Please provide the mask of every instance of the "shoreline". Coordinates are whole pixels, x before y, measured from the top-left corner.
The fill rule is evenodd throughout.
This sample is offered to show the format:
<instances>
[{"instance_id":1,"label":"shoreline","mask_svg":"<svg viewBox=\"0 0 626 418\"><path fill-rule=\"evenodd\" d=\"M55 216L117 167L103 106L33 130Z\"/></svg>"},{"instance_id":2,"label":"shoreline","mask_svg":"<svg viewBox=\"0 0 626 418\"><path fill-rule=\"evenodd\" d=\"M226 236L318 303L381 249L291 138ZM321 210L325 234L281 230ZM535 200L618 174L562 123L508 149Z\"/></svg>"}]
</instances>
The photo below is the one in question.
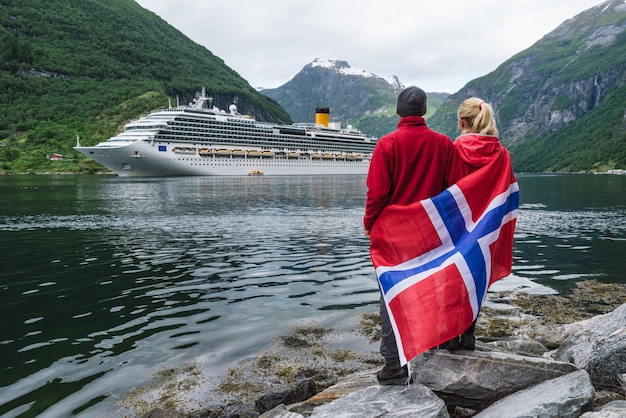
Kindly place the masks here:
<instances>
[{"instance_id":1,"label":"shoreline","mask_svg":"<svg viewBox=\"0 0 626 418\"><path fill-rule=\"evenodd\" d=\"M67 171L52 172L48 171L39 172L35 171L31 172L10 172L0 171L0 176L29 175L107 175L118 176L114 172L110 171L83 172ZM551 171L539 172L524 172L514 173L517 175L526 175L557 174L561 175L570 174L574 175L581 174L596 174L600 175L604 174L611 175L626 175L626 169L608 169L605 171L592 171L570 172Z\"/></svg>"},{"instance_id":2,"label":"shoreline","mask_svg":"<svg viewBox=\"0 0 626 418\"><path fill-rule=\"evenodd\" d=\"M206 408L196 409L185 401L185 397L173 392L160 398L170 400L170 406L145 403L143 397L160 390L151 385L145 393L140 390L120 402L125 408L145 417L158 410L176 417L208 417L239 416L254 417L278 404L281 399L295 399L299 402L303 402L354 374L371 372L382 366L382 360L376 351L380 335L378 313L365 312L353 331L368 341L372 350L360 353L350 350L334 350L328 346L337 341L331 339L333 330L325 327L294 327L291 334L278 336L279 345L255 358L241 361L238 367L229 370L228 374L222 377L212 393L205 393ZM494 307L483 307L476 328L476 336L479 341L503 341L519 338L534 338L538 335L544 335L548 329L582 320L613 311L626 300L626 285L605 284L592 280L577 283L576 287L565 295L534 295L511 291L489 294L489 299ZM165 387L176 387L171 382L188 379L190 375L172 373L168 378L157 383ZM258 405L264 405L264 411L258 411ZM336 334L337 340L341 340L341 334ZM313 363L305 360L316 359Z\"/></svg>"}]
</instances>

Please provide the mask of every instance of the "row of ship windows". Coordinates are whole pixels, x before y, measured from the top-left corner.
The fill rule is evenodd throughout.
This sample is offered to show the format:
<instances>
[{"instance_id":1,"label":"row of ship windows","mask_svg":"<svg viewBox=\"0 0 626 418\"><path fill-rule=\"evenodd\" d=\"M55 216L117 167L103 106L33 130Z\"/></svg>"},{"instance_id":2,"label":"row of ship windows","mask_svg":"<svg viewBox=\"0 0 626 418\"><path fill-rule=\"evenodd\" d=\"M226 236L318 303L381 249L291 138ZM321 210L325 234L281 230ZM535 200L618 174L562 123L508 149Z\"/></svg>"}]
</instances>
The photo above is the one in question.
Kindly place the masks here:
<instances>
[{"instance_id":1,"label":"row of ship windows","mask_svg":"<svg viewBox=\"0 0 626 418\"><path fill-rule=\"evenodd\" d=\"M371 153L374 147L368 147L356 144L350 144L330 145L326 143L311 141L293 141L287 142L272 140L265 141L261 140L247 140L234 136L223 136L230 140L224 140L216 138L206 138L205 141L217 144L224 143L232 144L234 142L242 146L258 146L270 148L306 149L313 149L326 150L341 151L345 150L363 153ZM194 141L174 135L159 135L157 139L168 141L181 141L190 142Z\"/></svg>"},{"instance_id":2,"label":"row of ship windows","mask_svg":"<svg viewBox=\"0 0 626 418\"><path fill-rule=\"evenodd\" d=\"M228 160L223 161L225 162L214 162L196 163L192 163L189 165L202 166L246 166L253 167L276 166L282 167L286 166L309 167L326 167L349 166L353 166L355 162L338 162L330 164L326 162L322 164L321 162L317 164L309 163L304 163L300 162L296 163L294 159L294 163L280 163L282 164L268 163L263 164L255 163L237 163L227 162ZM188 161L185 159L177 159L180 161ZM363 162L357 161L359 163Z\"/></svg>"},{"instance_id":3,"label":"row of ship windows","mask_svg":"<svg viewBox=\"0 0 626 418\"><path fill-rule=\"evenodd\" d=\"M170 122L170 126L191 126L200 128L204 130L208 129L207 124L218 129L221 127L227 129L241 131L239 130L262 132L272 131L278 127L271 125L257 125L254 120L246 120L242 121L238 119L227 118L227 122L221 120L217 120L213 117L198 118L177 116L174 120ZM362 140L362 138L346 138L349 140Z\"/></svg>"},{"instance_id":4,"label":"row of ship windows","mask_svg":"<svg viewBox=\"0 0 626 418\"><path fill-rule=\"evenodd\" d=\"M182 132L187 136L203 137L217 134L220 136L231 138L238 138L243 136L239 132L247 131L245 136L255 138L266 138L271 134L265 131L241 130L223 129L194 129L183 127L171 126L173 133ZM347 144L361 145L362 141L358 141L348 138L341 138L333 137L331 140ZM287 138L297 141L302 139L304 136L293 135L289 136L282 134ZM234 131L237 132L233 135L228 131ZM270 136L272 140L276 140L274 136ZM329 137L325 135L320 135L320 137ZM312 140L309 137L308 140Z\"/></svg>"},{"instance_id":5,"label":"row of ship windows","mask_svg":"<svg viewBox=\"0 0 626 418\"><path fill-rule=\"evenodd\" d=\"M362 163L363 159L362 158L356 159L323 159L299 158L271 157L255 158L251 157L246 159L239 157L240 158L235 157L231 158L238 164L245 161L251 161L255 164L262 162L268 164L272 161L278 160L285 161L289 161L301 163L304 161L313 161L318 165L323 162L326 163L333 162L332 166L337 164L335 162L354 164L357 163ZM212 159L209 157L200 158L194 157L196 158L176 158L180 161L223 161L227 162L232 159L228 157L215 157Z\"/></svg>"},{"instance_id":6,"label":"row of ship windows","mask_svg":"<svg viewBox=\"0 0 626 418\"><path fill-rule=\"evenodd\" d=\"M203 130L179 129L173 128L175 129L171 129L171 133L181 135L183 138L188 137L196 137L201 138L205 137L218 136L222 138L229 138L233 139L245 137L254 138L258 140L262 140L269 137L267 133L248 133L244 135L240 133L233 133L215 129L211 130ZM293 136L288 138L292 140L301 139L302 137ZM274 137L270 137L271 140L275 140Z\"/></svg>"},{"instance_id":7,"label":"row of ship windows","mask_svg":"<svg viewBox=\"0 0 626 418\"><path fill-rule=\"evenodd\" d=\"M223 126L211 126L196 124L185 124L181 125L177 124L171 124L170 127L184 130L209 131L225 131L248 132L254 132L263 134L267 135L273 133L272 129L263 129L244 127L234 127L229 125Z\"/></svg>"},{"instance_id":8,"label":"row of ship windows","mask_svg":"<svg viewBox=\"0 0 626 418\"><path fill-rule=\"evenodd\" d=\"M228 119L229 122L219 121L214 118L208 118L208 120L200 120L193 118L178 117L174 119L174 123L179 122L183 122L195 126L206 126L207 122L214 125L226 125L242 127L246 128L253 125L254 122L252 120L244 122L232 119Z\"/></svg>"},{"instance_id":9,"label":"row of ship windows","mask_svg":"<svg viewBox=\"0 0 626 418\"><path fill-rule=\"evenodd\" d=\"M226 131L233 131L240 132L257 133L263 135L273 134L274 129L273 127L261 128L252 126L250 127L245 125L233 126L229 124L218 122L215 124L207 126L206 122L202 124L188 123L183 124L173 123L169 126L174 129L188 131L207 132L212 132L217 131L221 132ZM337 140L337 135L319 133L318 135L336 140ZM364 139L360 138L343 138L344 140L351 141L360 141ZM200 128L198 129L190 129L192 128ZM216 124L221 126L215 126Z\"/></svg>"}]
</instances>

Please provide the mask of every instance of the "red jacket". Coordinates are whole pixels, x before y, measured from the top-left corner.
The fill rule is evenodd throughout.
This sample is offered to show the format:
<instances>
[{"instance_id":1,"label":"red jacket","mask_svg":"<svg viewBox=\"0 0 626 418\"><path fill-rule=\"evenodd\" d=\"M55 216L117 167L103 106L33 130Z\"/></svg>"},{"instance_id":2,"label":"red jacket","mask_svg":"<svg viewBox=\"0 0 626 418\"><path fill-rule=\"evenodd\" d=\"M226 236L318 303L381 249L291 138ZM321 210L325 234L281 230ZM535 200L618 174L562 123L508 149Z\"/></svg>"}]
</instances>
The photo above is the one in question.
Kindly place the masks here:
<instances>
[{"instance_id":1,"label":"red jacket","mask_svg":"<svg viewBox=\"0 0 626 418\"><path fill-rule=\"evenodd\" d=\"M400 119L397 130L381 138L375 147L369 169L367 180L368 187L364 220L364 228L369 231L380 213L385 206L393 204L410 204L436 195L453 183L457 176L453 171L455 159L454 146L450 138L428 128L423 117L409 116Z\"/></svg>"},{"instance_id":2,"label":"red jacket","mask_svg":"<svg viewBox=\"0 0 626 418\"><path fill-rule=\"evenodd\" d=\"M463 134L456 138L454 142L460 161L457 167L457 175L459 179L473 172L500 157L501 154L507 154L506 158L510 158L506 149L496 136L483 135L479 134Z\"/></svg>"}]
</instances>

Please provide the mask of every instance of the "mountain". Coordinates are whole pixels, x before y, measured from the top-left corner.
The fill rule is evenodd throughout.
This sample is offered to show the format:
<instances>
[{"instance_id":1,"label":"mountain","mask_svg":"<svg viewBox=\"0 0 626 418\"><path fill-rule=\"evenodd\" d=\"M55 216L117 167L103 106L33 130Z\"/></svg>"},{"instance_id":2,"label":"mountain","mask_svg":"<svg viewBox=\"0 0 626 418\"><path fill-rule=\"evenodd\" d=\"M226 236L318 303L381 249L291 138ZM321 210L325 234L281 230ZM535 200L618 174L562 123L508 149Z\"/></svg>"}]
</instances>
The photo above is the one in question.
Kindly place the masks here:
<instances>
[{"instance_id":1,"label":"mountain","mask_svg":"<svg viewBox=\"0 0 626 418\"><path fill-rule=\"evenodd\" d=\"M169 101L189 102L204 85L218 107L225 109L235 101L241 113L251 114L260 120L291 123L290 117L275 101L259 93L219 58L203 47L195 43L153 13L144 9L132 0L0 0L0 153L0 172L51 171L92 171L101 167L74 152L76 134L80 136L82 145L90 145L110 137L126 122L154 109L167 107ZM50 161L46 156L55 153L64 154L65 161Z\"/></svg>"},{"instance_id":2,"label":"mountain","mask_svg":"<svg viewBox=\"0 0 626 418\"><path fill-rule=\"evenodd\" d=\"M623 0L610 0L583 12L563 23L532 46L509 59L491 73L471 81L458 92L448 97L429 121L430 126L453 137L458 135L456 112L459 104L467 97L477 96L492 104L496 112L501 141L510 149L516 171L600 171L626 168L626 5Z\"/></svg>"},{"instance_id":3,"label":"mountain","mask_svg":"<svg viewBox=\"0 0 626 418\"><path fill-rule=\"evenodd\" d=\"M379 137L396 129L398 118L396 114L396 103L397 95L405 87L396 76L382 77L363 70L351 67L346 61L323 59L319 58L308 64L291 80L278 88L261 90L261 93L274 99L287 111L295 122L313 122L316 107L329 107L332 121L340 122L345 125L349 124L369 135ZM448 95L445 93L428 93L429 112L427 116L433 113L435 108Z\"/></svg>"},{"instance_id":4,"label":"mountain","mask_svg":"<svg viewBox=\"0 0 626 418\"><path fill-rule=\"evenodd\" d=\"M203 85L221 109L236 101L240 111L267 122L313 122L315 106L330 107L331 120L349 124L372 136L382 136L396 127L395 100L402 85L396 77L381 77L350 67L346 61L315 60L282 87L258 92L220 59L132 0L0 0L0 172L53 171L95 171L101 167L72 150L77 134L84 146L109 138L127 122L156 108L167 107L169 102L190 102ZM428 125L453 137L457 136L456 110L462 99L478 95L495 106L502 141L511 151L516 171L601 171L614 168L626 169L626 5L623 0L609 0L568 20L528 49L517 54L483 77L470 81L457 94L428 93ZM47 156L57 153L65 155L64 161L51 161Z\"/></svg>"}]
</instances>

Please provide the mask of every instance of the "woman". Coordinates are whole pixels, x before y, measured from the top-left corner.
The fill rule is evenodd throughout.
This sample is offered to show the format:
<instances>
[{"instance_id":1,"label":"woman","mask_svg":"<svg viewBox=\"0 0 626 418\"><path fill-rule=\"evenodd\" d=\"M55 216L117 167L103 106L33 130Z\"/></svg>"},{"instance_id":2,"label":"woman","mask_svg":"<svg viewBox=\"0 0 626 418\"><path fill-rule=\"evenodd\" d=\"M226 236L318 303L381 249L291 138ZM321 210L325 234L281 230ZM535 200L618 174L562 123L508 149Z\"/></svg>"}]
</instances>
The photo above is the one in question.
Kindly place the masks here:
<instances>
[{"instance_id":1,"label":"woman","mask_svg":"<svg viewBox=\"0 0 626 418\"><path fill-rule=\"evenodd\" d=\"M459 129L461 130L461 135L455 139L454 145L461 159L461 176L465 176L477 170L499 156L500 153L508 153L508 151L502 146L498 137L498 131L496 125L493 108L489 104L478 98L472 97L461 103L457 112Z\"/></svg>"},{"instance_id":2,"label":"woman","mask_svg":"<svg viewBox=\"0 0 626 418\"><path fill-rule=\"evenodd\" d=\"M505 158L509 159L508 151L502 145L498 137L498 132L492 106L479 98L473 97L462 102L457 112L458 124L461 134L456 139L454 143L459 158L458 177L461 178L470 174L505 154ZM448 341L438 347L450 350L456 350L460 349L475 350L475 340L474 331L476 319L469 328L458 337Z\"/></svg>"}]
</instances>

